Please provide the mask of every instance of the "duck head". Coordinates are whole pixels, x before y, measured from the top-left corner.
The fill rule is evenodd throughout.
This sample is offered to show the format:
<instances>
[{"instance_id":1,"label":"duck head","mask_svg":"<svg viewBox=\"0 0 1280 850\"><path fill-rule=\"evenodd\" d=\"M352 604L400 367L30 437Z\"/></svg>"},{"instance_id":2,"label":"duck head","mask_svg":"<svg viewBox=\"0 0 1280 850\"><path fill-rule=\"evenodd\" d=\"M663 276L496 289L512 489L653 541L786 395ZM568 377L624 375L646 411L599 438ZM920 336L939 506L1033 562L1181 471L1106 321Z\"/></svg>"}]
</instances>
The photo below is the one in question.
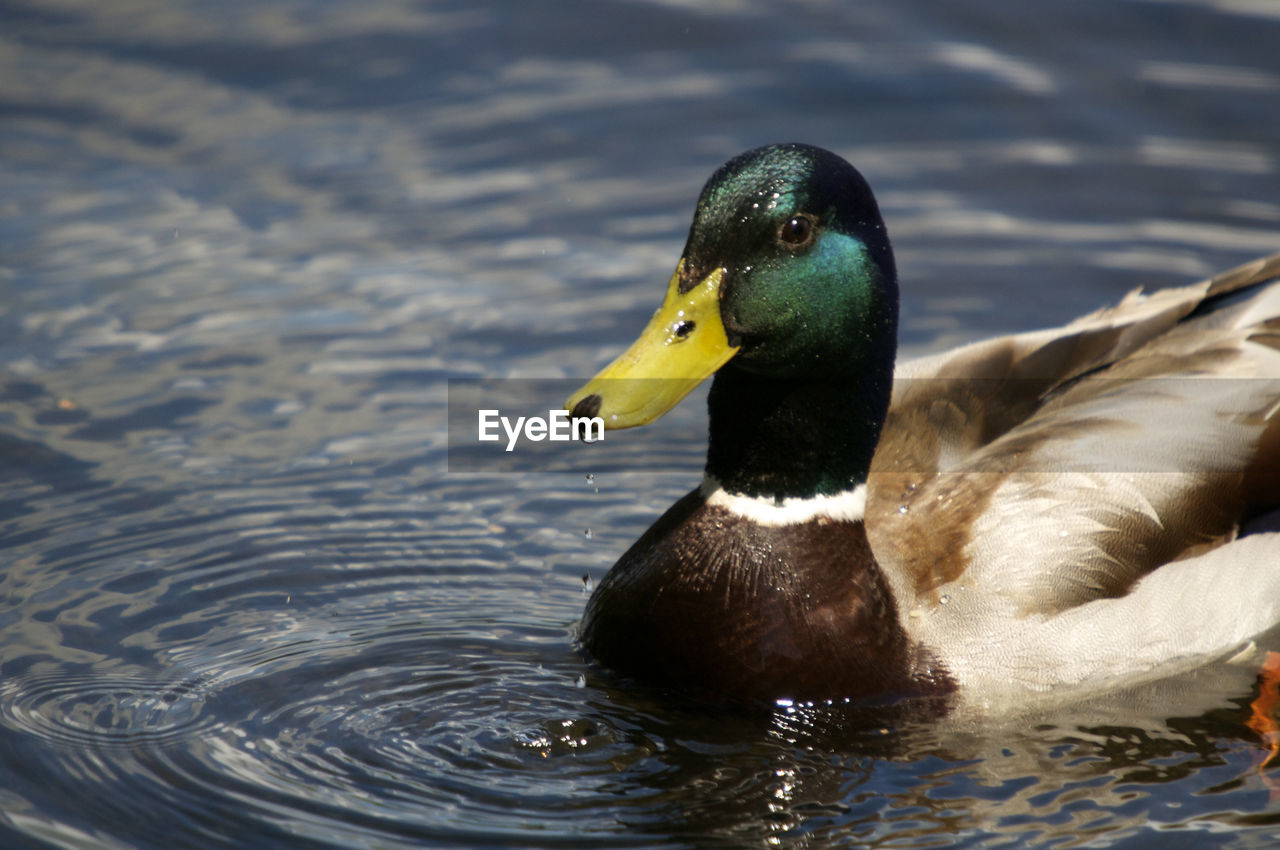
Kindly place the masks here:
<instances>
[{"instance_id":1,"label":"duck head","mask_svg":"<svg viewBox=\"0 0 1280 850\"><path fill-rule=\"evenodd\" d=\"M843 490L863 480L888 403L896 342L898 296L893 253L874 196L859 171L835 154L806 144L779 144L751 150L728 161L713 174L702 190L681 260L668 284L665 300L637 341L565 403L575 416L601 416L607 429L647 424L670 409L707 376L720 371L711 398L712 421L708 471L738 492L782 498ZM790 442L817 439L839 459L827 474L800 474L791 482L771 468L791 462ZM793 460L813 465L811 451Z\"/></svg>"}]
</instances>

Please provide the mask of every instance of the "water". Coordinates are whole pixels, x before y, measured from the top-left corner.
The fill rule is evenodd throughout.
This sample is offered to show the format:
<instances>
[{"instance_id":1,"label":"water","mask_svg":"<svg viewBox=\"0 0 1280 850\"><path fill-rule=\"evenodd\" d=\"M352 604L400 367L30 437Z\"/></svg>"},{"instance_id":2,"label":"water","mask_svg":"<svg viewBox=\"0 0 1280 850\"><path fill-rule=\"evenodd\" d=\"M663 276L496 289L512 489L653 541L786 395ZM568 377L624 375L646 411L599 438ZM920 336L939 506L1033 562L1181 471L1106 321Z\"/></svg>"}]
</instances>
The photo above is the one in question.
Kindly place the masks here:
<instances>
[{"instance_id":1,"label":"water","mask_svg":"<svg viewBox=\"0 0 1280 850\"><path fill-rule=\"evenodd\" d=\"M697 481L704 437L697 399L660 424L671 473L448 472L445 422L448 379L584 378L631 339L661 296L701 182L725 157L758 143L803 139L848 155L875 186L899 254L908 352L1069 319L1138 286L1183 282L1279 248L1280 21L1270 4L1214 2L885 3L636 2L219 2L36 0L0 4L0 666L0 847L826 846L836 842L904 846L1268 847L1280 838L1280 809L1247 718L1254 671L1222 664L1169 684L1003 723L876 723L797 705L750 717L625 687L578 656L572 636L590 585L663 508Z\"/></svg>"}]
</instances>

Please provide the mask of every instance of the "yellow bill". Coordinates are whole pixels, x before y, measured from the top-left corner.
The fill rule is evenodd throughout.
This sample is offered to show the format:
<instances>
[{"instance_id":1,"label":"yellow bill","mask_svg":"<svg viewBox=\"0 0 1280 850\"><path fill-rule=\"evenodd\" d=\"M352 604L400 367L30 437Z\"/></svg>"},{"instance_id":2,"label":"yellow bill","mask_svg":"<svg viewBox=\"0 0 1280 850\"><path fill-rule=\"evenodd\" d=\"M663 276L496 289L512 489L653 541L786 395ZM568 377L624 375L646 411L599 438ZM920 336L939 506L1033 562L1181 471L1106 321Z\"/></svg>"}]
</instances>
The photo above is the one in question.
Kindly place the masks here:
<instances>
[{"instance_id":1,"label":"yellow bill","mask_svg":"<svg viewBox=\"0 0 1280 850\"><path fill-rule=\"evenodd\" d=\"M679 293L679 282L683 260L671 278L663 303L632 346L567 400L565 406L573 416L602 417L605 429L616 429L648 424L670 410L694 388L730 359L739 349L729 344L720 314L720 291L725 271L717 268L686 293Z\"/></svg>"}]
</instances>

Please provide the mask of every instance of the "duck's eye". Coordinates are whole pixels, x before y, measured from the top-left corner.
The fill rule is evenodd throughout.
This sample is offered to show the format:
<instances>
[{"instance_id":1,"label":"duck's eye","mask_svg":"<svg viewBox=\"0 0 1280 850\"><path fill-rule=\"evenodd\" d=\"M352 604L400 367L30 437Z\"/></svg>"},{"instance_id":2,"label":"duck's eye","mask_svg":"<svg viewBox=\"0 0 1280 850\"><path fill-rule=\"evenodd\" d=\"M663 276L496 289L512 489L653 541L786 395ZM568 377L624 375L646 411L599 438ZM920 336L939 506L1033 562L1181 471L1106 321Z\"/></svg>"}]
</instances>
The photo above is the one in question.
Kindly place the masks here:
<instances>
[{"instance_id":1,"label":"duck's eye","mask_svg":"<svg viewBox=\"0 0 1280 850\"><path fill-rule=\"evenodd\" d=\"M812 241L815 229L813 222L809 217L802 215L792 217L782 223L778 232L778 238L780 242L789 247L794 248L804 247Z\"/></svg>"}]
</instances>

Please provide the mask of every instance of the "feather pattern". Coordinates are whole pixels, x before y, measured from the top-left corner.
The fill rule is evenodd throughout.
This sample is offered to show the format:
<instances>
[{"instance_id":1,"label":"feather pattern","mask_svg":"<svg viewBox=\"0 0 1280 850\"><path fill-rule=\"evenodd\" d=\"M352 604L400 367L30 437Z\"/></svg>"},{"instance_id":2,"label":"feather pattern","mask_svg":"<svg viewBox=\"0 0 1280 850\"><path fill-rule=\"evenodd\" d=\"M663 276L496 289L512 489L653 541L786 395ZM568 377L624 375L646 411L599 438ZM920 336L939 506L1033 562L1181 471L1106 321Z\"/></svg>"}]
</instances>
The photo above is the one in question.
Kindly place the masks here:
<instances>
[{"instance_id":1,"label":"feather pattern","mask_svg":"<svg viewBox=\"0 0 1280 850\"><path fill-rule=\"evenodd\" d=\"M904 611L909 634L937 650L967 696L988 703L1016 677L1045 688L1089 682L1137 667L1156 669L1177 659L1225 651L1280 620L1280 609L1239 600L1280 600L1280 534L1238 539L1242 522L1280 504L1280 254L1193 286L1145 296L1133 293L1114 308L1097 312L1058 331L1018 335L903 365L868 486L867 526L873 549ZM1196 623L1186 618L1191 599L1198 613Z\"/></svg>"}]
</instances>

